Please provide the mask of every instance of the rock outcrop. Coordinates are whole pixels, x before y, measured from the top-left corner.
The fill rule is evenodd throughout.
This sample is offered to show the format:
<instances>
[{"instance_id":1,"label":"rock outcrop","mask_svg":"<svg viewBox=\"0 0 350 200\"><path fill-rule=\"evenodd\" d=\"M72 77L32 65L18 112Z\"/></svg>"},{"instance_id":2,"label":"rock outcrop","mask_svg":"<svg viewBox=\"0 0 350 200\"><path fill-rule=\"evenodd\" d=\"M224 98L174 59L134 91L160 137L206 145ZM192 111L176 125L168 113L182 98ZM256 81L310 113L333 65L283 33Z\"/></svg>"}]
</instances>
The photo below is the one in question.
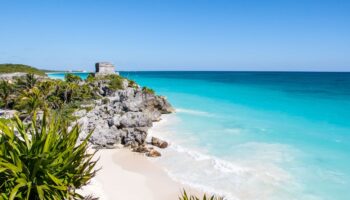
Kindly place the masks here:
<instances>
[{"instance_id":1,"label":"rock outcrop","mask_svg":"<svg viewBox=\"0 0 350 200\"><path fill-rule=\"evenodd\" d=\"M151 140L151 144L158 147L163 149L167 147L168 147L168 143L165 141L155 137L152 137Z\"/></svg>"},{"instance_id":2,"label":"rock outcrop","mask_svg":"<svg viewBox=\"0 0 350 200\"><path fill-rule=\"evenodd\" d=\"M154 150L150 150L147 154L146 152L146 156L151 157L160 157L161 155L162 154L158 151L153 149Z\"/></svg>"},{"instance_id":3,"label":"rock outcrop","mask_svg":"<svg viewBox=\"0 0 350 200\"><path fill-rule=\"evenodd\" d=\"M19 113L15 110L4 110L0 109L0 118L10 119L14 118L15 115Z\"/></svg>"},{"instance_id":4,"label":"rock outcrop","mask_svg":"<svg viewBox=\"0 0 350 200\"><path fill-rule=\"evenodd\" d=\"M88 134L92 132L92 136L90 138L90 142L98 148L112 148L116 145L120 144L132 148L135 152L146 153L147 156L154 157L160 156L160 153L150 146L146 146L145 142L148 129L154 124L152 123L160 120L162 114L167 114L173 112L173 109L165 97L156 95L152 90L143 89L134 82L128 80L117 76L115 78L121 81L117 85L119 89L111 88L111 77L100 76L88 84L93 90L97 100L90 102L86 105L81 105L79 110L73 112L73 117L78 119L75 123L79 123L81 131L80 138L82 140L86 138ZM26 75L25 73L14 73L10 74L1 75L0 79L10 81ZM15 110L0 110L0 118L13 118L16 112ZM160 148L166 148L169 143L153 137L151 144ZM43 111L37 113L38 120L43 118ZM30 118L26 118L26 122L30 123Z\"/></svg>"},{"instance_id":5,"label":"rock outcrop","mask_svg":"<svg viewBox=\"0 0 350 200\"><path fill-rule=\"evenodd\" d=\"M0 74L0 81L3 80L11 82L13 82L17 79L19 78L23 78L29 73L19 72L16 72L12 73L6 73ZM44 79L48 77L42 76L40 76L35 74L34 76L35 78L41 80L39 79Z\"/></svg>"},{"instance_id":6,"label":"rock outcrop","mask_svg":"<svg viewBox=\"0 0 350 200\"><path fill-rule=\"evenodd\" d=\"M173 109L165 98L145 91L139 87L128 87L128 80L125 79L123 85L123 89L115 91L109 90L108 85L103 81L96 83L99 93L103 97L101 100L97 100L94 108L85 114L85 111L80 111L75 114L79 116L84 115L77 121L81 126L82 131L81 135L81 139L85 138L88 133L93 132L90 141L93 144L103 148L108 148L116 144L121 144L133 148L139 152L148 153L152 156L158 155L156 152L150 153L150 150L146 147L142 149L146 139L148 130L155 121L159 121L162 114L172 113ZM164 144L159 146L165 147Z\"/></svg>"}]
</instances>

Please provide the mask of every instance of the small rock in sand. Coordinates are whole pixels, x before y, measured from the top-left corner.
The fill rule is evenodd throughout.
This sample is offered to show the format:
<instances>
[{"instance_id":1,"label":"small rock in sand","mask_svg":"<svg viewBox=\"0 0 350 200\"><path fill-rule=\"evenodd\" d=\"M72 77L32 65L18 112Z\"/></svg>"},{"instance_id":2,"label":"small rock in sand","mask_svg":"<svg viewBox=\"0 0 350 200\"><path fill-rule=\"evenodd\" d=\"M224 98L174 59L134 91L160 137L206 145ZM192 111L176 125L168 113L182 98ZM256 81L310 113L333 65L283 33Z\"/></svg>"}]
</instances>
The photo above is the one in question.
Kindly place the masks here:
<instances>
[{"instance_id":1,"label":"small rock in sand","mask_svg":"<svg viewBox=\"0 0 350 200\"><path fill-rule=\"evenodd\" d=\"M149 153L150 152L150 148L149 150L146 146L142 145L140 146L139 146L133 149L134 152L143 153Z\"/></svg>"},{"instance_id":2,"label":"small rock in sand","mask_svg":"<svg viewBox=\"0 0 350 200\"><path fill-rule=\"evenodd\" d=\"M167 142L155 137L152 137L151 142L151 144L160 148L164 148L168 147L168 143Z\"/></svg>"},{"instance_id":3,"label":"small rock in sand","mask_svg":"<svg viewBox=\"0 0 350 200\"><path fill-rule=\"evenodd\" d=\"M161 155L161 153L155 150L152 150L146 154L146 156L151 157L160 157Z\"/></svg>"}]
</instances>

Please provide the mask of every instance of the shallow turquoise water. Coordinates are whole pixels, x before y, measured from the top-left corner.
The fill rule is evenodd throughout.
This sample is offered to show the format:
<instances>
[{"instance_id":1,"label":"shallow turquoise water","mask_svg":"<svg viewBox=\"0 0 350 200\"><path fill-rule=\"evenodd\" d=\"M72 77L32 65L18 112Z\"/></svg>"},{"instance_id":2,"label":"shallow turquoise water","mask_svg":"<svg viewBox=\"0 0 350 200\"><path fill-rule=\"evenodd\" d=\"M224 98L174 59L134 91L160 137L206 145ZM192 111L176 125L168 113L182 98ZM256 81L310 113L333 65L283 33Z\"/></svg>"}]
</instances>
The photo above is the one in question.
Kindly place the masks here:
<instances>
[{"instance_id":1,"label":"shallow turquoise water","mask_svg":"<svg viewBox=\"0 0 350 200\"><path fill-rule=\"evenodd\" d=\"M151 87L158 93L167 97L178 111L162 130L164 138L169 139L172 143L157 162L167 169L172 177L187 184L207 190L218 192L231 199L315 199L346 200L350 198L350 73L299 73L257 72L121 72L123 76L136 80L139 84Z\"/></svg>"},{"instance_id":2,"label":"shallow turquoise water","mask_svg":"<svg viewBox=\"0 0 350 200\"><path fill-rule=\"evenodd\" d=\"M55 72L51 73L47 73L47 75L51 78L60 79L64 79L65 74L60 72ZM72 72L72 74L74 74L82 78L82 79L86 79L89 74L90 73L84 72Z\"/></svg>"}]
</instances>

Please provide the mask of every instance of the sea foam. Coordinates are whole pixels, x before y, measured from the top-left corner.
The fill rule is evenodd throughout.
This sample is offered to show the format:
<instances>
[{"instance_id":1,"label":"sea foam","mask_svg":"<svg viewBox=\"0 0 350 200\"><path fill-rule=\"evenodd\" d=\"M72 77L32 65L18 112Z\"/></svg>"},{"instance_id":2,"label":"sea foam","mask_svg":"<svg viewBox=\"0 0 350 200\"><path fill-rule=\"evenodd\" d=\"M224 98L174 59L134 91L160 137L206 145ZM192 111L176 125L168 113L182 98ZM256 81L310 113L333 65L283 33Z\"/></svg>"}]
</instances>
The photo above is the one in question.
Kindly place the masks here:
<instances>
[{"instance_id":1,"label":"sea foam","mask_svg":"<svg viewBox=\"0 0 350 200\"><path fill-rule=\"evenodd\" d=\"M179 119L173 115L168 116L163 116L164 120L151 129L150 134L169 141L170 146L162 152L163 156L155 161L164 168L171 178L179 182L209 193L225 196L227 200L248 199L273 199L277 189L286 186L293 181L293 176L277 165L281 162L292 159L286 155L289 148L283 145L277 144L251 143L247 143L238 147L242 150L250 149L258 151L265 151L267 157L259 158L252 152L248 152L252 154L251 158L246 157L236 160L225 159L214 156L200 148L193 146L183 146L182 138L179 140L175 137L176 133L172 133L169 127L176 126ZM298 188L297 184L289 187ZM253 193L248 191L258 191Z\"/></svg>"}]
</instances>

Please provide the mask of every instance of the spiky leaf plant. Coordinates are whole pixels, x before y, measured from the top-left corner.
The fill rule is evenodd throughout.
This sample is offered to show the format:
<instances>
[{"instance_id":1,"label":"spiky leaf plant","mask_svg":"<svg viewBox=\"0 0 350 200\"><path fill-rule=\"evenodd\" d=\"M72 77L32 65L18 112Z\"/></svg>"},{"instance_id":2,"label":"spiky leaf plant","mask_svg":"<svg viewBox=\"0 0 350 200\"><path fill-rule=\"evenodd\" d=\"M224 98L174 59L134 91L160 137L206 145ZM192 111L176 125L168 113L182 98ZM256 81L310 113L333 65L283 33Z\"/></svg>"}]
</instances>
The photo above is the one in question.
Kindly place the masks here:
<instances>
[{"instance_id":1,"label":"spiky leaf plant","mask_svg":"<svg viewBox=\"0 0 350 200\"><path fill-rule=\"evenodd\" d=\"M184 190L181 196L180 198L179 196L179 200L199 200L201 199L197 197L192 195L188 195L185 190ZM214 195L213 195L209 197L205 194L204 194L203 198L200 200L224 200L224 198L222 197L218 197Z\"/></svg>"},{"instance_id":2,"label":"spiky leaf plant","mask_svg":"<svg viewBox=\"0 0 350 200\"><path fill-rule=\"evenodd\" d=\"M87 184L97 171L93 170L97 162L93 160L94 153L88 153L88 140L91 134L82 142L78 145L79 126L74 126L69 132L66 125L62 124L59 117L54 116L50 118L45 114L41 122L37 124L35 120L29 125L25 125L18 117L13 121L8 121L0 120L0 200L11 200L15 199L38 200L50 199L51 200L61 200L82 199L83 197L75 191ZM33 119L38 119L34 114Z\"/></svg>"}]
</instances>

